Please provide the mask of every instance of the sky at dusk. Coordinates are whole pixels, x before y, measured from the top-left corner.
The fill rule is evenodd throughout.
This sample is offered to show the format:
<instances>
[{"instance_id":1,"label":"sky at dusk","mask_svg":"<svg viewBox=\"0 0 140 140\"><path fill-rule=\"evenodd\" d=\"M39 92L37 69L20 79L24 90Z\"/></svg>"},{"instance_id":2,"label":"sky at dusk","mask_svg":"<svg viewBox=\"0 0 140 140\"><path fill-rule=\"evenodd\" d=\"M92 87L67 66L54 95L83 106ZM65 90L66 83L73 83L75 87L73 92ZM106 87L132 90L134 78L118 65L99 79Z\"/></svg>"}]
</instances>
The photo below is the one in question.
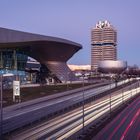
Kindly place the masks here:
<instances>
[{"instance_id":1,"label":"sky at dusk","mask_svg":"<svg viewBox=\"0 0 140 140\"><path fill-rule=\"evenodd\" d=\"M53 36L63 38L82 44L83 48L71 58L68 62L70 64L90 64L90 60L91 54L90 56L91 47L90 43L91 41L90 37L91 33L91 30L99 20L106 20L110 21L113 26L117 29L118 35L118 59L124 60L128 61L128 65L132 65L136 64L140 67L140 0L0 0L0 27L2 27L29 32L46 35L49 36Z\"/></svg>"}]
</instances>

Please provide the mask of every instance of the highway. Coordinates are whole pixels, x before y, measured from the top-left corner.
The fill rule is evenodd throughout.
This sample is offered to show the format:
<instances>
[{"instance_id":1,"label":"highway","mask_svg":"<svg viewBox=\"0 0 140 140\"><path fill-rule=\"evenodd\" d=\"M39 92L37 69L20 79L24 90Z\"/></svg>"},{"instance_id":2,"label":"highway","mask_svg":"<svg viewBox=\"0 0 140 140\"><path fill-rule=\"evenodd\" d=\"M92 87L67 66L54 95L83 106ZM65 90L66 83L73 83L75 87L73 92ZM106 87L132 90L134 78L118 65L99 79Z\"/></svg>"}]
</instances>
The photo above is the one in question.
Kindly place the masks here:
<instances>
[{"instance_id":1,"label":"highway","mask_svg":"<svg viewBox=\"0 0 140 140\"><path fill-rule=\"evenodd\" d=\"M81 107L79 108L64 114L60 116L42 123L36 126L34 126L29 129L24 131L18 132L13 133L9 136L11 140L21 140L26 139L30 140L35 139L45 139L47 140L52 139L56 139L60 140L68 138L75 133L81 129L82 129L83 125L83 111ZM130 86L124 87L122 91L122 89L115 92L111 93L111 96L109 95L106 96L92 102L92 103L85 105L84 114L84 126L85 126L98 119L99 119L104 116L109 114L110 112L111 111L115 109L122 104L132 97L133 97L140 92L140 87L135 87L139 85L136 83L131 86L131 90L130 91Z\"/></svg>"},{"instance_id":2,"label":"highway","mask_svg":"<svg viewBox=\"0 0 140 140\"><path fill-rule=\"evenodd\" d=\"M101 130L93 140L140 140L140 96L133 102L122 112L110 123L102 130Z\"/></svg>"},{"instance_id":3,"label":"highway","mask_svg":"<svg viewBox=\"0 0 140 140\"><path fill-rule=\"evenodd\" d=\"M23 126L31 123L35 121L41 119L39 118L45 117L50 114L52 114L59 111L69 107L80 102L82 102L83 98L83 92L84 90L85 99L95 96L103 92L113 88L115 87L115 84L113 83L109 85L105 85L95 88L96 87L88 89L86 88L88 87L83 88L80 90L77 89L73 91L69 91L66 93L62 93L57 95L53 95L48 97L44 97L40 99L27 102L23 103L19 103L19 104L4 108L3 111L3 133L5 133L13 130ZM128 80L126 80L118 83L118 85L121 85L128 82Z\"/></svg>"}]
</instances>

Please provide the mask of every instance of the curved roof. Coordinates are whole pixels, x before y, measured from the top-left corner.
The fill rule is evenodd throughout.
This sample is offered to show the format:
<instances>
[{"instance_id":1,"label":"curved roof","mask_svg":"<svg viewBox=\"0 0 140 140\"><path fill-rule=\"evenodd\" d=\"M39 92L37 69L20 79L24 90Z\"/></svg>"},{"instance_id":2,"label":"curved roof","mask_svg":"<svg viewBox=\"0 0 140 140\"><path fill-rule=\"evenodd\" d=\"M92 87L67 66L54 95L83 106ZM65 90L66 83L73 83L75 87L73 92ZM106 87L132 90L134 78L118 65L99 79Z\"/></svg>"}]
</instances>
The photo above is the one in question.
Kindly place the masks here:
<instances>
[{"instance_id":1,"label":"curved roof","mask_svg":"<svg viewBox=\"0 0 140 140\"><path fill-rule=\"evenodd\" d=\"M0 28L0 48L17 48L17 47L22 50L27 50L28 54L28 56L30 56L34 58L40 62L49 61L66 61L71 58L74 54L75 53L82 48L82 45L79 44L75 42L72 42L72 41L60 38L47 36L43 35L36 34L18 31L4 28Z\"/></svg>"}]
</instances>

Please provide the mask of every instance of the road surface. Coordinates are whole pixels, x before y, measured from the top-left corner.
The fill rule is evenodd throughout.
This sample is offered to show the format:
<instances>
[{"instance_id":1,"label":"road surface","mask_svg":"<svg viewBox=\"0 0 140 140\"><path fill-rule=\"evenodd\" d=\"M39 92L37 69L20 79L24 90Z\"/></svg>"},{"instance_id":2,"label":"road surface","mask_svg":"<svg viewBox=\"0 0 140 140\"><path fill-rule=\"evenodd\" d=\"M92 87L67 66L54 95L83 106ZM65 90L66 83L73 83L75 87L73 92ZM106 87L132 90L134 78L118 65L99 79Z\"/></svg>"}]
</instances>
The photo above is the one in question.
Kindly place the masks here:
<instances>
[{"instance_id":1,"label":"road surface","mask_svg":"<svg viewBox=\"0 0 140 140\"><path fill-rule=\"evenodd\" d=\"M57 111L62 110L80 102L82 102L83 98L83 90L85 95L85 99L92 97L108 90L115 87L115 84L113 83L109 85L106 85L100 87L87 89L86 88L86 87L79 91L77 89L73 91L69 91L66 93L61 93L61 96L57 95L50 96L48 97L44 97L40 99L27 102L19 104L4 108L3 111L3 133L5 133L13 130L23 126L31 123L35 121L41 119L39 118L45 117L50 114L52 114ZM118 83L120 85L124 83L122 81ZM127 82L129 81L124 81Z\"/></svg>"},{"instance_id":2,"label":"road surface","mask_svg":"<svg viewBox=\"0 0 140 140\"><path fill-rule=\"evenodd\" d=\"M31 128L24 131L12 133L9 137L10 137L10 140L20 140L27 139L29 140L42 138L43 139L56 139L60 140L65 139L69 137L78 131L83 128L83 111L81 107L77 109L69 112L53 119L49 120ZM140 92L140 87L134 88L130 90L130 86L126 87L122 90L117 91L111 94L111 96L108 95L89 104L85 106L84 111L84 126L85 126L96 120L101 118L103 116L108 114L113 110L122 104L127 100L134 96ZM133 86L135 87L135 83Z\"/></svg>"},{"instance_id":3,"label":"road surface","mask_svg":"<svg viewBox=\"0 0 140 140\"><path fill-rule=\"evenodd\" d=\"M140 140L140 96L133 102L121 113L109 124L102 130L101 130L93 140Z\"/></svg>"}]
</instances>

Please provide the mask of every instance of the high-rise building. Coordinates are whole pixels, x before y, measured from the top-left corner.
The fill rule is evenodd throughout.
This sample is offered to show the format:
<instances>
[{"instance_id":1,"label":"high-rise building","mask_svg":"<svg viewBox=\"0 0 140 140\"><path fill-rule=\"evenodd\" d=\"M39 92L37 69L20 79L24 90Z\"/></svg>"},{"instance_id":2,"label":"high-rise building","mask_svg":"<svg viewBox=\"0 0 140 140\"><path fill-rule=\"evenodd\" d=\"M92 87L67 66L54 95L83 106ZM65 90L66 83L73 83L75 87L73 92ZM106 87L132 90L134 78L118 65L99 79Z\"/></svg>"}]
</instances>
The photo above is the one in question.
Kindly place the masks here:
<instances>
[{"instance_id":1,"label":"high-rise building","mask_svg":"<svg viewBox=\"0 0 140 140\"><path fill-rule=\"evenodd\" d=\"M117 47L116 49L117 41L117 32L115 28L107 21L99 21L93 29L92 28L91 35L91 69L94 70L98 68L98 65L99 61L108 60L116 60L117 58Z\"/></svg>"}]
</instances>

